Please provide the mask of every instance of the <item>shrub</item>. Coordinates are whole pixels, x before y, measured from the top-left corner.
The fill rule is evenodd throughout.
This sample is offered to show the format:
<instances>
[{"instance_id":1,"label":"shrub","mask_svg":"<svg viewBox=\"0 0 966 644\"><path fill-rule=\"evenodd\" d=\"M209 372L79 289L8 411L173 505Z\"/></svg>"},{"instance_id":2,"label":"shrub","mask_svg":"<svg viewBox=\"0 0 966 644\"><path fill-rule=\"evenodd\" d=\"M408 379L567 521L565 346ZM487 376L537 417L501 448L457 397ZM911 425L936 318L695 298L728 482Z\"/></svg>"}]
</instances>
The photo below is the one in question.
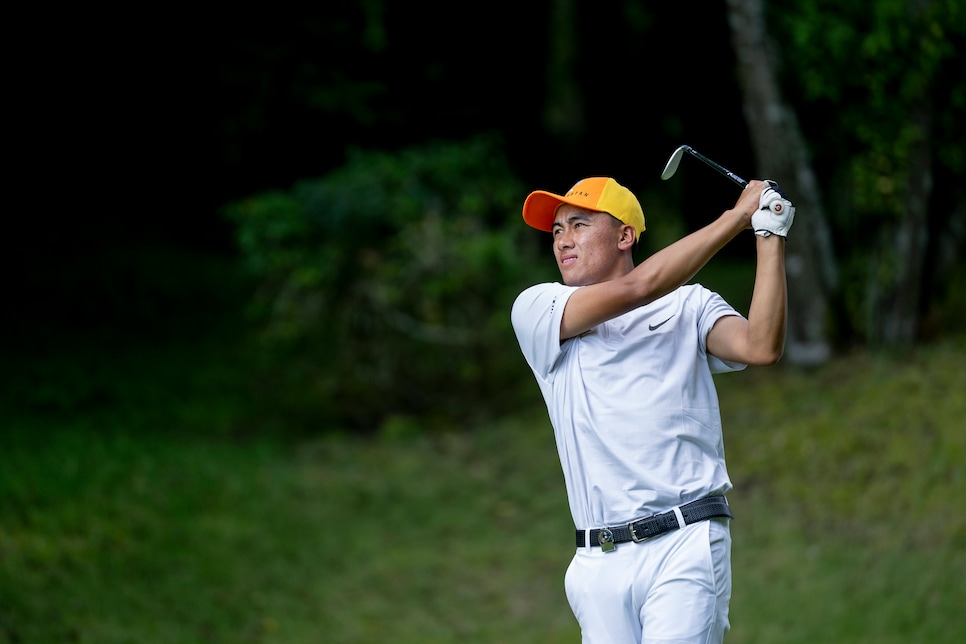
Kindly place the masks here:
<instances>
[{"instance_id":1,"label":"shrub","mask_svg":"<svg viewBox=\"0 0 966 644\"><path fill-rule=\"evenodd\" d=\"M239 247L258 284L250 307L265 347L275 358L272 379L315 413L354 427L375 428L385 419L414 418L451 422L490 415L516 402L522 379L528 395L533 393L509 323L509 308L516 293L554 265L539 261L519 214L525 192L510 170L495 137L481 137L462 142L437 142L395 153L353 150L344 166L326 176L297 183L290 191L261 194L227 206L225 214L235 224Z\"/></svg>"}]
</instances>

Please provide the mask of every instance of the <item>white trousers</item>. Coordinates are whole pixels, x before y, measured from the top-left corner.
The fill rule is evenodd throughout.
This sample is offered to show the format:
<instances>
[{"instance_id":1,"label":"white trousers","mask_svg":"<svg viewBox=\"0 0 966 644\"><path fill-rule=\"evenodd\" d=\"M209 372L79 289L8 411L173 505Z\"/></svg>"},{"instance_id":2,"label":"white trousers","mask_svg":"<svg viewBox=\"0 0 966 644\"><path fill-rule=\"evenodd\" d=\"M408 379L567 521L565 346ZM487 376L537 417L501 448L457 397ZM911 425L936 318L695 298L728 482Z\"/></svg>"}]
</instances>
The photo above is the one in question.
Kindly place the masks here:
<instances>
[{"instance_id":1,"label":"white trousers","mask_svg":"<svg viewBox=\"0 0 966 644\"><path fill-rule=\"evenodd\" d=\"M579 547L564 577L568 600L581 628L583 644L679 644L705 644L720 643L729 629L728 612L731 594L731 539L728 519L711 519L693 524L642 543L620 543L613 552L604 552L597 546Z\"/></svg>"}]
</instances>

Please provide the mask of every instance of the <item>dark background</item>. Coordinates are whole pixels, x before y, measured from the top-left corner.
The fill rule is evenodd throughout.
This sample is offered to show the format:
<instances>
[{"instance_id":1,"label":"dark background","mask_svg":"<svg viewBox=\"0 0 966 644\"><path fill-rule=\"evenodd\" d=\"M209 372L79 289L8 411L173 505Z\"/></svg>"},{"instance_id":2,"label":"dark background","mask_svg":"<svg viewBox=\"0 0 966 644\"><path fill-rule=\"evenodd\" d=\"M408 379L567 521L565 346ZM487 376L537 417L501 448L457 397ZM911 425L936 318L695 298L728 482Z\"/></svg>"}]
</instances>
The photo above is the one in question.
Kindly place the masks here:
<instances>
[{"instance_id":1,"label":"dark background","mask_svg":"<svg viewBox=\"0 0 966 644\"><path fill-rule=\"evenodd\" d=\"M145 20L143 30L111 29L86 16L84 26L66 24L48 35L54 49L44 63L21 79L26 163L17 165L49 193L58 194L61 180L80 194L61 194L70 207L86 214L53 213L65 238L94 220L110 219L120 240L142 229L181 242L221 239L226 232L215 211L227 201L325 173L342 163L347 146L391 149L436 138L460 139L482 131L500 131L519 173L536 186L562 190L587 173L612 173L637 190L656 181L673 147L686 142L746 175L752 171L722 2L707 3L699 13L686 6L649 5L644 19L648 38L633 37L620 12L607 13L606 4L581 2L575 76L585 108L585 132L562 141L546 133L542 119L547 95L547 4L497 2L451 15L431 4L389 7L381 51L371 51L359 40L366 23L355 5L293 14L236 11L198 21Z\"/></svg>"},{"instance_id":2,"label":"dark background","mask_svg":"<svg viewBox=\"0 0 966 644\"><path fill-rule=\"evenodd\" d=\"M342 164L349 147L396 149L434 139L462 139L481 132L499 132L515 170L531 187L563 191L584 175L611 174L638 194L656 188L681 201L690 226L732 204L736 187L700 164L685 162L671 183L658 178L671 151L685 142L749 179L754 170L741 108L723 3L649 4L638 13L626 13L622 3L580 2L577 8L573 74L584 113L583 129L559 136L547 131L549 21L546 3L495 2L452 10L429 3L387 3L382 20L367 20L360 4L349 3L301 10L129 16L113 13L36 16L20 25L18 58L12 66L11 175L13 194L5 258L12 309L6 320L22 328L108 323L129 291L138 289L137 279L123 280L130 259L144 248L232 256L232 229L218 211L225 203L323 174Z\"/></svg>"}]
</instances>

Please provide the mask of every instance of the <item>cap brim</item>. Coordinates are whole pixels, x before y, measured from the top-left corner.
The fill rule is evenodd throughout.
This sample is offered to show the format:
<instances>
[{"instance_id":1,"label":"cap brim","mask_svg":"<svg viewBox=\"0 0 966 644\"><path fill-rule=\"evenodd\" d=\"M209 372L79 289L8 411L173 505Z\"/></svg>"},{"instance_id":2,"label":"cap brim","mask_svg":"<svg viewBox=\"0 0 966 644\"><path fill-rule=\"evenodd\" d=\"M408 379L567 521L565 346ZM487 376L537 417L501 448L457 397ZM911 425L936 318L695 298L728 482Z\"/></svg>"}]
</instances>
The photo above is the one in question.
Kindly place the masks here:
<instances>
[{"instance_id":1,"label":"cap brim","mask_svg":"<svg viewBox=\"0 0 966 644\"><path fill-rule=\"evenodd\" d=\"M526 198L523 209L523 218L528 225L539 230L551 232L556 210L562 203L569 203L564 197L545 191L534 191Z\"/></svg>"}]
</instances>

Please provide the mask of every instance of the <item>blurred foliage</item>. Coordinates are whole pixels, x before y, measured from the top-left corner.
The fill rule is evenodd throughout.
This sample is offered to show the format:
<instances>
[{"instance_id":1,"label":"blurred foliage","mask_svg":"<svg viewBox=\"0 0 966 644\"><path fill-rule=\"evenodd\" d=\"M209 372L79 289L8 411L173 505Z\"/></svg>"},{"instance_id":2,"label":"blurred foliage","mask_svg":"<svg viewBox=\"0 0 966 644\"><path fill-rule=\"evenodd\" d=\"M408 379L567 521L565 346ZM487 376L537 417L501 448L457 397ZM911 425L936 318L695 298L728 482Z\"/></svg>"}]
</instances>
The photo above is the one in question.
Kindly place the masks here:
<instances>
[{"instance_id":1,"label":"blurred foliage","mask_svg":"<svg viewBox=\"0 0 966 644\"><path fill-rule=\"evenodd\" d=\"M395 153L354 150L344 166L318 179L301 181L289 191L260 194L227 206L224 213L236 225L238 245L249 269L259 282L249 311L261 330L262 348L275 357L279 371L272 378L309 391L330 418L354 427L373 428L389 417L397 430L409 416L448 423L467 419L471 413L496 413L517 403L521 377L528 377L509 324L509 307L518 292L541 276L535 248L522 237L533 232L521 224L520 209L525 190L509 171L497 136L482 136L462 142L436 142Z\"/></svg>"},{"instance_id":2,"label":"blurred foliage","mask_svg":"<svg viewBox=\"0 0 966 644\"><path fill-rule=\"evenodd\" d=\"M959 178L966 172L966 152L962 146L966 109L966 73L961 61L966 40L966 10L959 0L884 0L870 4L844 3L833 0L800 0L772 13L780 32L789 36L781 41L787 92L800 115L823 184L839 257L845 329L838 330L841 337L871 341L879 340L883 301L897 288L904 262L915 261L900 239L911 234L928 241L922 300L953 296L936 278L948 270L964 241L966 192ZM920 207L930 211L928 231L902 229L910 218L910 196L915 197L918 176L926 176L930 202Z\"/></svg>"}]
</instances>

